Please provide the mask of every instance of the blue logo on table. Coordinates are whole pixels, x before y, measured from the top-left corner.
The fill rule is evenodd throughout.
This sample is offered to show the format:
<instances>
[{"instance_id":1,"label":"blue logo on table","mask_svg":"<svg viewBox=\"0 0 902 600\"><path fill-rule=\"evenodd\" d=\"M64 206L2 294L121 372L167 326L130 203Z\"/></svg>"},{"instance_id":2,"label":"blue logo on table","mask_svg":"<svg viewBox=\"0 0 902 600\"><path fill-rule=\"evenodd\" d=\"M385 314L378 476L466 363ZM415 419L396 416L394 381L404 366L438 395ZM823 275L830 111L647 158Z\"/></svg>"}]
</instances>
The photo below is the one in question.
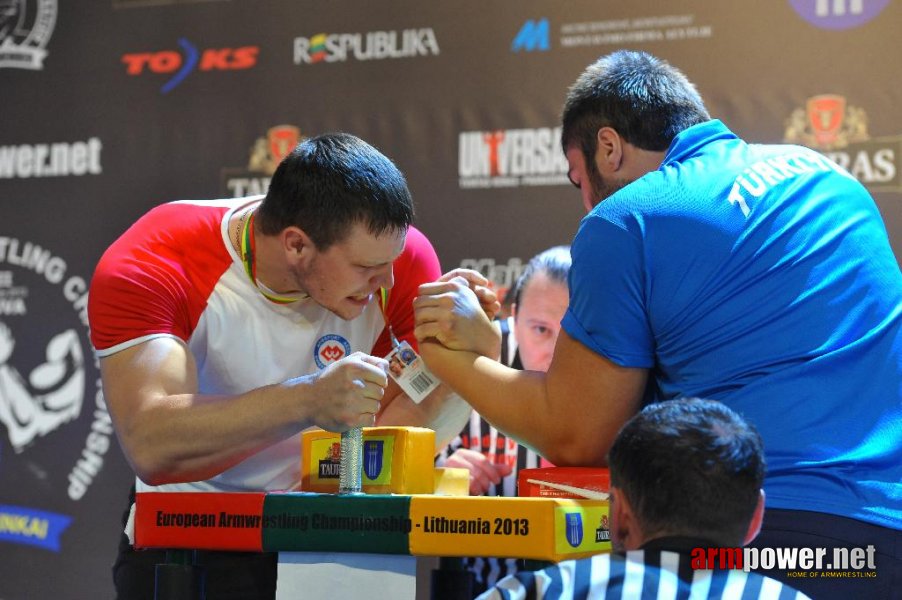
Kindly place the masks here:
<instances>
[{"instance_id":1,"label":"blue logo on table","mask_svg":"<svg viewBox=\"0 0 902 600\"><path fill-rule=\"evenodd\" d=\"M843 30L860 26L870 21L886 8L890 0L790 0L790 4L795 11L807 21L818 28L832 30Z\"/></svg>"},{"instance_id":2,"label":"blue logo on table","mask_svg":"<svg viewBox=\"0 0 902 600\"><path fill-rule=\"evenodd\" d=\"M570 545L575 548L579 547L583 539L582 513L565 513L566 534L567 540Z\"/></svg>"},{"instance_id":3,"label":"blue logo on table","mask_svg":"<svg viewBox=\"0 0 902 600\"><path fill-rule=\"evenodd\" d=\"M372 480L377 479L382 470L383 465L384 441L380 440L368 440L364 442L364 453L363 457L364 463L364 471L367 477Z\"/></svg>"}]
</instances>

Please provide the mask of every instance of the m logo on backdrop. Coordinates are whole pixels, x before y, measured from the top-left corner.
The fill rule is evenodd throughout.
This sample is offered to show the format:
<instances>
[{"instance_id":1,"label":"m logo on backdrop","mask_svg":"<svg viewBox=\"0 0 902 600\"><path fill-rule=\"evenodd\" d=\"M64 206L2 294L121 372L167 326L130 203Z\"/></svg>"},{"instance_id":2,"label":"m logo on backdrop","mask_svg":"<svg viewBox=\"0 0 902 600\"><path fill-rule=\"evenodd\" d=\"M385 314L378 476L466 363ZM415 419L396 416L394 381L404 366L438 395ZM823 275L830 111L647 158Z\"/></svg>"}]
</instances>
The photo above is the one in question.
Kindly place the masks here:
<instances>
[{"instance_id":1,"label":"m logo on backdrop","mask_svg":"<svg viewBox=\"0 0 902 600\"><path fill-rule=\"evenodd\" d=\"M900 172L902 153L902 136L871 137L868 130L868 116L862 108L849 104L844 96L833 94L822 94L808 98L804 108L796 108L787 120L784 136L785 142L798 144L819 150L850 173L871 191L902 191L902 176Z\"/></svg>"},{"instance_id":2,"label":"m logo on backdrop","mask_svg":"<svg viewBox=\"0 0 902 600\"><path fill-rule=\"evenodd\" d=\"M803 18L811 24L821 29L834 30L842 30L858 27L874 19L886 8L891 0L789 0L790 6Z\"/></svg>"},{"instance_id":3,"label":"m logo on backdrop","mask_svg":"<svg viewBox=\"0 0 902 600\"><path fill-rule=\"evenodd\" d=\"M56 22L57 12L57 0L0 0L0 68L17 68L42 71L47 52L45 48L52 34Z\"/></svg>"},{"instance_id":4,"label":"m logo on backdrop","mask_svg":"<svg viewBox=\"0 0 902 600\"><path fill-rule=\"evenodd\" d=\"M148 72L156 74L172 74L159 90L163 94L167 94L183 82L194 71L208 72L213 71L229 71L250 69L256 65L260 47L254 46L246 46L235 48L209 48L201 50L185 38L179 38L178 43L181 52L174 50L167 50L124 54L120 60L126 65L126 73L130 76L140 76Z\"/></svg>"},{"instance_id":5,"label":"m logo on backdrop","mask_svg":"<svg viewBox=\"0 0 902 600\"><path fill-rule=\"evenodd\" d=\"M546 51L550 50L550 30L549 21L546 17L536 20L527 20L521 28L512 42L511 49L512 52L518 52L522 50L529 52L536 51Z\"/></svg>"},{"instance_id":6,"label":"m logo on backdrop","mask_svg":"<svg viewBox=\"0 0 902 600\"><path fill-rule=\"evenodd\" d=\"M247 169L233 168L222 169L221 188L220 193L225 196L236 197L265 194L268 188L271 177L280 162L293 150L295 146L306 138L298 127L285 124L271 127L264 136L257 139L251 149Z\"/></svg>"},{"instance_id":7,"label":"m logo on backdrop","mask_svg":"<svg viewBox=\"0 0 902 600\"><path fill-rule=\"evenodd\" d=\"M66 260L33 242L0 235L0 489L7 504L0 506L0 541L36 546L59 553L62 534L72 521L73 503L82 500L105 466L105 456L114 443L111 420L105 405L96 361L85 360L92 355L87 326L87 281L80 275L70 273ZM34 506L36 497L40 497L40 506Z\"/></svg>"}]
</instances>

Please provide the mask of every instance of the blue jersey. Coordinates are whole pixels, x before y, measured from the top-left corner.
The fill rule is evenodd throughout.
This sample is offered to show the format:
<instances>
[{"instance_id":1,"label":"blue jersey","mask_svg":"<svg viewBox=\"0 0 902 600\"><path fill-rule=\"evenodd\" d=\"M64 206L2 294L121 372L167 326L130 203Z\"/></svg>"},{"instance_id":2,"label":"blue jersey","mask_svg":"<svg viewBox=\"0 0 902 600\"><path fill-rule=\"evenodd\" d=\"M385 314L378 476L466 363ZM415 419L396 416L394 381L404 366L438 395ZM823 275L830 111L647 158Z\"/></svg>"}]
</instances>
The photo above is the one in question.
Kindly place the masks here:
<instances>
[{"instance_id":1,"label":"blue jersey","mask_svg":"<svg viewBox=\"0 0 902 600\"><path fill-rule=\"evenodd\" d=\"M832 513L902 530L902 277L877 208L867 191L845 171L818 153L800 146L746 144L716 120L692 127L675 138L660 167L610 196L584 218L571 249L570 304L562 325L570 336L618 365L650 369L656 399L695 396L721 400L753 423L762 435L768 462L766 485L768 507Z\"/></svg>"}]
</instances>

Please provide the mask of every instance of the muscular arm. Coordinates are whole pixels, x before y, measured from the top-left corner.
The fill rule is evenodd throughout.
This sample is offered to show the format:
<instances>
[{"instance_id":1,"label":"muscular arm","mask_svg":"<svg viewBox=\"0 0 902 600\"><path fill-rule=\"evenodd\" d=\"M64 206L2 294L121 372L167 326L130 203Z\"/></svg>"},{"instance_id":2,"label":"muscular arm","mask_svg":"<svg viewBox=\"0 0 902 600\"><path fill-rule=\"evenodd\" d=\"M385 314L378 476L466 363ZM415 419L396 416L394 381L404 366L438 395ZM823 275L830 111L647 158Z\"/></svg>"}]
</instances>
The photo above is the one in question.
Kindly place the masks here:
<instances>
[{"instance_id":1,"label":"muscular arm","mask_svg":"<svg viewBox=\"0 0 902 600\"><path fill-rule=\"evenodd\" d=\"M435 454L439 452L459 433L468 420L472 409L467 403L446 384L442 384L432 392L419 404L414 403L395 381L391 380L385 394L382 411L377 415L376 424L380 426L415 426L431 428L435 431Z\"/></svg>"},{"instance_id":2,"label":"muscular arm","mask_svg":"<svg viewBox=\"0 0 902 600\"><path fill-rule=\"evenodd\" d=\"M437 343L421 339L420 350L431 369L471 404L473 408L497 428L537 451L557 465L597 466L605 464L605 456L622 424L639 409L647 378L647 370L621 367L585 347L562 331L558 339L553 360L547 374L512 369L475 353L448 349Z\"/></svg>"},{"instance_id":3,"label":"muscular arm","mask_svg":"<svg viewBox=\"0 0 902 600\"><path fill-rule=\"evenodd\" d=\"M335 363L321 373L263 387L236 396L217 396L198 394L195 360L183 343L173 338L156 338L102 359L100 364L105 398L121 444L136 474L150 485L206 479L218 474L265 447L315 425L334 431L341 431L357 425L372 425L385 385L384 370L377 365L379 360L357 354Z\"/></svg>"}]
</instances>

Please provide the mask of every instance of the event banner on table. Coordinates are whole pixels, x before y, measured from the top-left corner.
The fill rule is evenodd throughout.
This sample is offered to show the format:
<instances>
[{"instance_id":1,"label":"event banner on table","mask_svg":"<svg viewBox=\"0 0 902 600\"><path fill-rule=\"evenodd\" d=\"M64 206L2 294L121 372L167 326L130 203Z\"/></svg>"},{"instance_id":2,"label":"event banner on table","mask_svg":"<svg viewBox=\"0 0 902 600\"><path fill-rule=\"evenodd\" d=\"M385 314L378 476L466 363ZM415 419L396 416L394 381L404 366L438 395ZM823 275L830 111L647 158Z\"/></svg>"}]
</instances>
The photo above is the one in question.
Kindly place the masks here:
<instances>
[{"instance_id":1,"label":"event banner on table","mask_svg":"<svg viewBox=\"0 0 902 600\"><path fill-rule=\"evenodd\" d=\"M136 547L146 547L271 551L350 552L447 556L502 556L557 561L611 551L607 502L554 498L447 497L428 495L366 495L350 496L310 493L142 493L137 495L135 525Z\"/></svg>"}]
</instances>

